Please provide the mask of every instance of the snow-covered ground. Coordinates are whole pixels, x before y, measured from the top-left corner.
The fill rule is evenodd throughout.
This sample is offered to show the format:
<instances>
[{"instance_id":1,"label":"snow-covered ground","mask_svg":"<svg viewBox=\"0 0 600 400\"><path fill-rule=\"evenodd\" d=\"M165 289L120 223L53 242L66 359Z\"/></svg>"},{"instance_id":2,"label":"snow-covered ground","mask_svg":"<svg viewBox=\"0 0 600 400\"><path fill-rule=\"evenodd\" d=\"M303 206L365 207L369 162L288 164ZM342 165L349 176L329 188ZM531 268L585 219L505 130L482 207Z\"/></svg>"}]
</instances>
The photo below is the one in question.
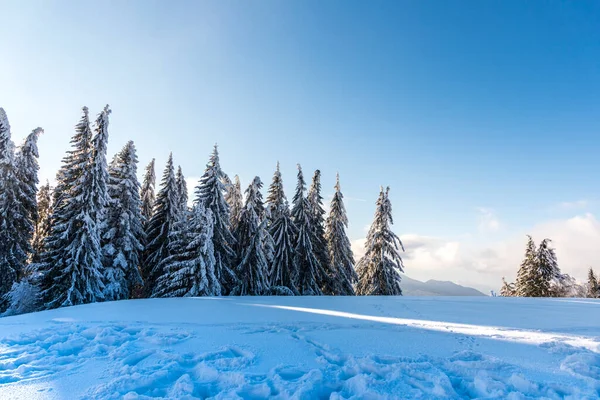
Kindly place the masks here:
<instances>
[{"instance_id":1,"label":"snow-covered ground","mask_svg":"<svg viewBox=\"0 0 600 400\"><path fill-rule=\"evenodd\" d=\"M427 399L464 398L507 399L546 398L600 399L600 301L577 299L534 299L467 297L393 297L321 297L203 298L137 300L88 305L0 319L0 399L113 399L167 398L172 399L213 398L348 399L404 398Z\"/></svg>"}]
</instances>

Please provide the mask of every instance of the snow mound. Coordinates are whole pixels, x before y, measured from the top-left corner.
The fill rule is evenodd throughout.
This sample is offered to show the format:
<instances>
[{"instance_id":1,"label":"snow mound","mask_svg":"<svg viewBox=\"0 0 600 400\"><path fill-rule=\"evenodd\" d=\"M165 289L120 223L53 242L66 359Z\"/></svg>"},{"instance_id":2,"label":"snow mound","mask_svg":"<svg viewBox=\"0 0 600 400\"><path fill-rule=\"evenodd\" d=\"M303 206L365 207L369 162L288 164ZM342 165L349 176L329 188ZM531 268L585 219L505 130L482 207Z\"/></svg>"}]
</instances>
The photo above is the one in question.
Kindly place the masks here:
<instances>
[{"instance_id":1,"label":"snow mound","mask_svg":"<svg viewBox=\"0 0 600 400\"><path fill-rule=\"evenodd\" d=\"M600 301L577 302L553 299L348 297L344 298L313 297L197 298L136 300L80 306L0 319L0 399L268 399L457 399L517 399L536 398L559 399L594 399L600 397Z\"/></svg>"}]
</instances>

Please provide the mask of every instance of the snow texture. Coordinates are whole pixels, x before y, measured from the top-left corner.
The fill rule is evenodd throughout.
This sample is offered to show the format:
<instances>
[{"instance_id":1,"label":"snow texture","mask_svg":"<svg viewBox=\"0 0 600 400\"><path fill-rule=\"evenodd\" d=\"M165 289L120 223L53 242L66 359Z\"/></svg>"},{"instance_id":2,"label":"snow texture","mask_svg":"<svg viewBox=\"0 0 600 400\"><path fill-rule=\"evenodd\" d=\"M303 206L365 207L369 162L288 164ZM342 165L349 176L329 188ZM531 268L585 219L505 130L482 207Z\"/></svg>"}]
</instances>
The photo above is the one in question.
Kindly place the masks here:
<instances>
[{"instance_id":1,"label":"snow texture","mask_svg":"<svg viewBox=\"0 0 600 400\"><path fill-rule=\"evenodd\" d=\"M0 399L205 399L289 399L532 399L597 399L600 395L600 300L498 298L316 297L271 297L231 298L196 298L154 299L99 303L0 319Z\"/></svg>"}]
</instances>

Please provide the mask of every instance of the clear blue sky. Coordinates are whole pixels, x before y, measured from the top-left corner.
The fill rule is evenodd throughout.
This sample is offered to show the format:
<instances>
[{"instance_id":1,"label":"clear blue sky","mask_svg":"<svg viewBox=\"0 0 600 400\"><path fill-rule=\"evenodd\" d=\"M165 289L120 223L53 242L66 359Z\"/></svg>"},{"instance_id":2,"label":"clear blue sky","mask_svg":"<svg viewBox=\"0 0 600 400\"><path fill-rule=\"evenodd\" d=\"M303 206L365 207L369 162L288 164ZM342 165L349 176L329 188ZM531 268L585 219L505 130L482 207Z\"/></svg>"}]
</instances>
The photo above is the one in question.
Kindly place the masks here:
<instances>
[{"instance_id":1,"label":"clear blue sky","mask_svg":"<svg viewBox=\"0 0 600 400\"><path fill-rule=\"evenodd\" d=\"M547 217L548 207L564 201L600 198L600 1L274 1L0 1L0 104L7 111L16 141L38 125L47 131L40 141L42 176L54 176L84 104L95 114L108 102L112 108L110 152L115 152L129 139L135 140L142 165L155 156L161 171L170 150L188 177L200 177L213 143L219 142L223 167L229 175L240 174L244 186L256 174L268 185L277 160L281 160L287 194L290 198L295 184L295 164L300 161L308 175L320 167L326 192L331 194L336 170L340 172L354 239L364 236L364 226L370 222L379 185L391 185L397 232L449 238L478 231L478 207L492 208L506 226L516 229L529 226Z\"/></svg>"}]
</instances>

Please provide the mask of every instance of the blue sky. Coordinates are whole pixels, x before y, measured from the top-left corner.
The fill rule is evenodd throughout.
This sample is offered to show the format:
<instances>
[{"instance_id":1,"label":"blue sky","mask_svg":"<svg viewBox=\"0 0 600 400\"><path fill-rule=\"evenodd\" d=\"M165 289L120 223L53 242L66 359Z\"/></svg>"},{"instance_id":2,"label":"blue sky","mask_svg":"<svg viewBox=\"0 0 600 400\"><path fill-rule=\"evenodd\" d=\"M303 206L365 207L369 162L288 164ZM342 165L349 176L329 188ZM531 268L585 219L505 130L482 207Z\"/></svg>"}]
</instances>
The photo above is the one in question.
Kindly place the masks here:
<instances>
[{"instance_id":1,"label":"blue sky","mask_svg":"<svg viewBox=\"0 0 600 400\"><path fill-rule=\"evenodd\" d=\"M54 176L84 104L95 114L107 103L112 107L109 151L116 152L129 138L135 141L142 167L154 156L161 171L170 150L188 177L200 177L213 143L219 142L223 167L229 175L239 174L245 186L255 174L268 184L277 160L281 162L287 194L291 197L295 183L295 165L300 161L309 177L315 168L322 169L325 194L330 194L338 170L347 200L351 239L360 239L371 220L379 185L390 185L397 233L461 243L461 248L512 239L550 221L592 216L598 212L600 156L600 4L596 1L317 1L5 1L0 2L0 105L7 111L16 142L38 125L47 131L40 141L42 177ZM423 278L437 275L411 269L407 260L407 274ZM490 283L498 274L488 274Z\"/></svg>"}]
</instances>

